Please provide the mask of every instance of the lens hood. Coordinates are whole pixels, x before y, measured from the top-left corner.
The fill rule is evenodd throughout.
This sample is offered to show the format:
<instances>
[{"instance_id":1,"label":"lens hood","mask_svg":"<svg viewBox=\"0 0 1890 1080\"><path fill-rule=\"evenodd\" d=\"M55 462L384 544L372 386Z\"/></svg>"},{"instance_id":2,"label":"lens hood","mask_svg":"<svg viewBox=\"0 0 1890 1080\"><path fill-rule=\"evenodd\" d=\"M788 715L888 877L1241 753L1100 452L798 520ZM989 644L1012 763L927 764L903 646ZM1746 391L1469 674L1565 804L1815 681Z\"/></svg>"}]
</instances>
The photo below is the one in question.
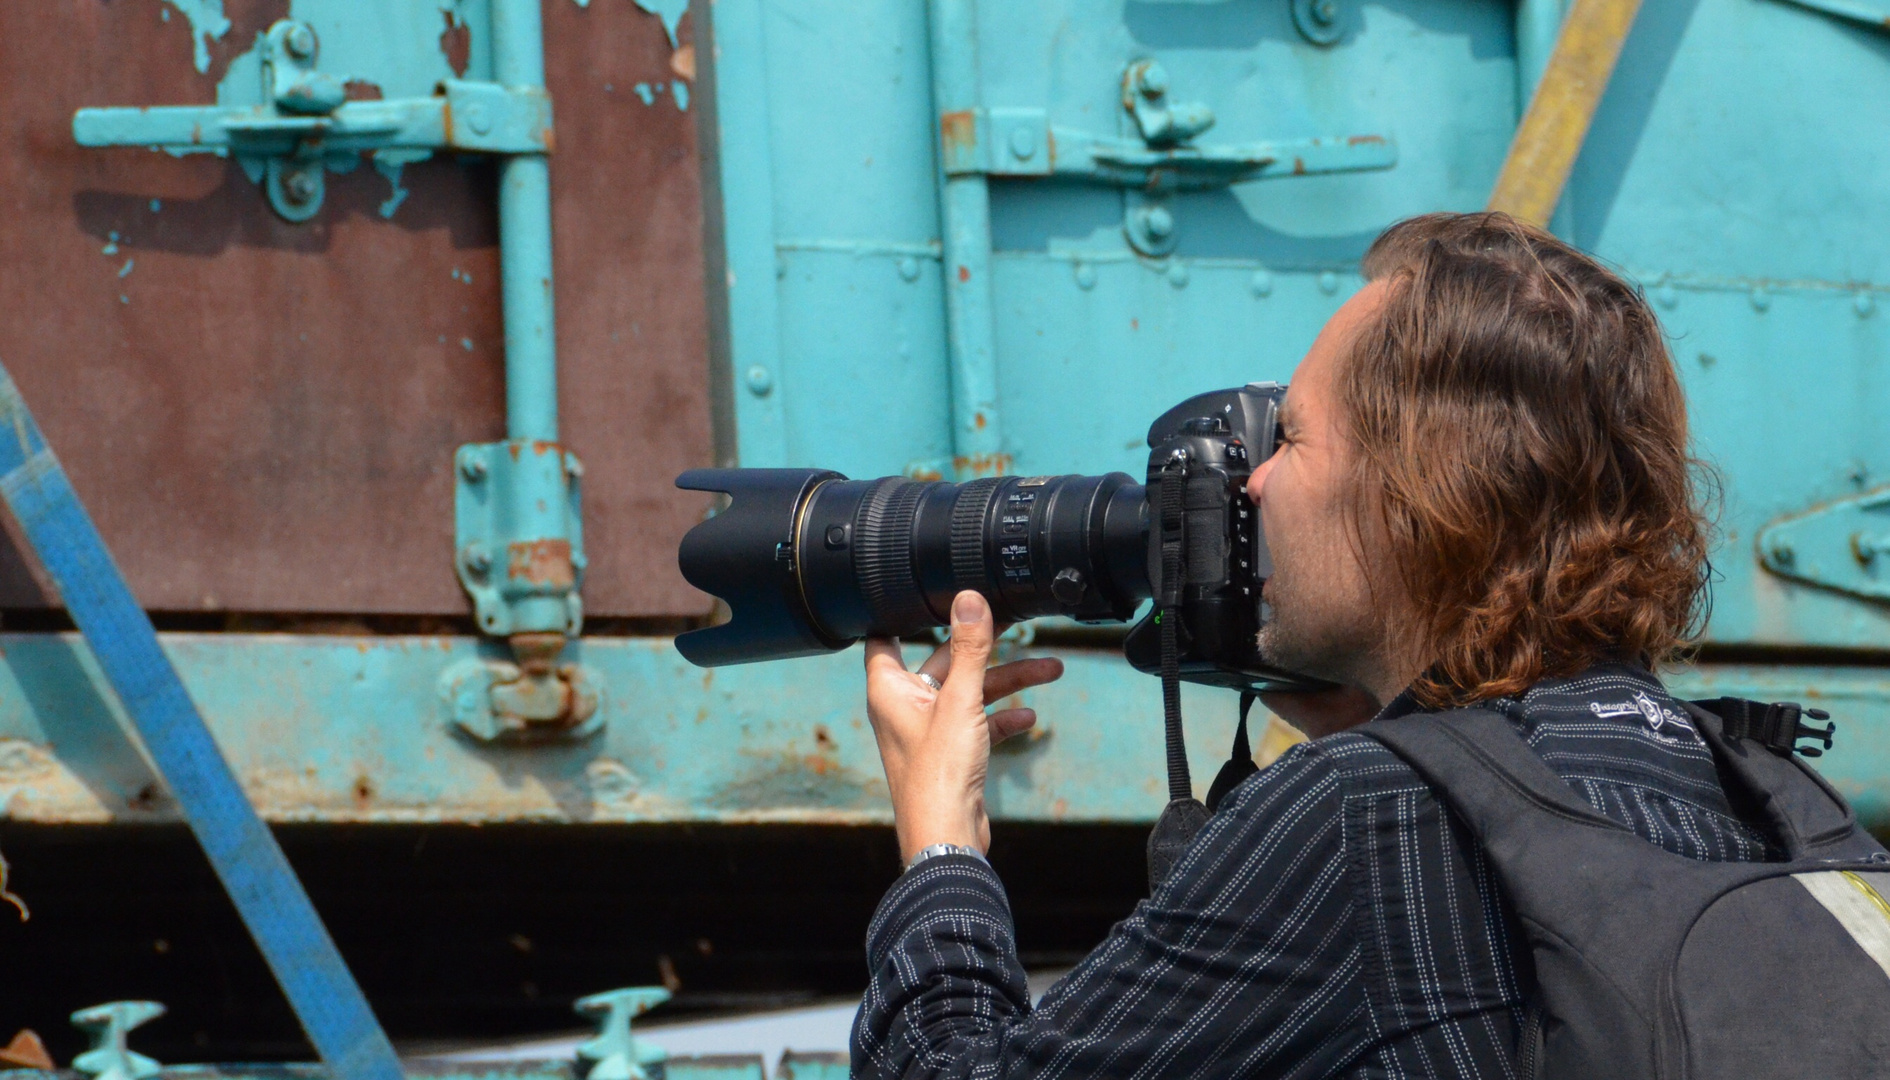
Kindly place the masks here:
<instances>
[{"instance_id":1,"label":"lens hood","mask_svg":"<svg viewBox=\"0 0 1890 1080\"><path fill-rule=\"evenodd\" d=\"M839 472L814 469L697 469L685 472L675 481L679 489L726 493L731 501L727 508L692 528L681 541L678 559L682 574L689 583L724 600L732 615L727 623L682 634L674 641L679 652L694 665L709 667L827 653L846 647L851 641L831 639L820 631L809 615L796 570L794 532L802 506L814 489L824 482L845 479Z\"/></svg>"}]
</instances>

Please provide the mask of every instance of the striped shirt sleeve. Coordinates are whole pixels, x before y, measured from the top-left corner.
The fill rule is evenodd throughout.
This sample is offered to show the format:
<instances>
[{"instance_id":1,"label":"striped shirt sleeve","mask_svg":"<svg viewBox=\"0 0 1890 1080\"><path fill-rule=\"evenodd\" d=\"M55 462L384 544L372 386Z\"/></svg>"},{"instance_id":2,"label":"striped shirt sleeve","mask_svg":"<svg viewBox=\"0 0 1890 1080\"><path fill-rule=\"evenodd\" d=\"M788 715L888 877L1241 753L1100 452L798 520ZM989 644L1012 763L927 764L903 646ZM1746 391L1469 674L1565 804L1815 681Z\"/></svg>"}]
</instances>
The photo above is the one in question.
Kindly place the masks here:
<instances>
[{"instance_id":1,"label":"striped shirt sleeve","mask_svg":"<svg viewBox=\"0 0 1890 1080\"><path fill-rule=\"evenodd\" d=\"M1169 879L1033 1009L1017 955L1007 898L995 873L976 859L950 856L929 860L894 884L869 927L867 945L871 982L854 1029L852 1062L856 1077L1089 1078L1318 1076L1356 1057L1369 1030L1352 896L1348 886L1340 772L1316 744L1304 744L1240 787L1203 830Z\"/></svg>"}]
</instances>

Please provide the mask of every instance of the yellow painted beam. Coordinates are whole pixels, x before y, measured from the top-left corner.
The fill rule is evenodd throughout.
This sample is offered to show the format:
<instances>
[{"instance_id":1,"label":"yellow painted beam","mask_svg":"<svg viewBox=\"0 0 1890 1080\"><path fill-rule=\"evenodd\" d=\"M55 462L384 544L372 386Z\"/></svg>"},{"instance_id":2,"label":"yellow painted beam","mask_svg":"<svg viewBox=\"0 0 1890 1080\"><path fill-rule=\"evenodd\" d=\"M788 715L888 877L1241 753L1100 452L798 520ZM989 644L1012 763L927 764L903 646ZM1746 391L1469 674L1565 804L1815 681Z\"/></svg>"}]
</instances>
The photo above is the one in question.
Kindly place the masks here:
<instances>
[{"instance_id":1,"label":"yellow painted beam","mask_svg":"<svg viewBox=\"0 0 1890 1080\"><path fill-rule=\"evenodd\" d=\"M1487 207L1539 225L1546 225L1557 204L1642 0L1574 0L1542 77L1520 124Z\"/></svg>"}]
</instances>

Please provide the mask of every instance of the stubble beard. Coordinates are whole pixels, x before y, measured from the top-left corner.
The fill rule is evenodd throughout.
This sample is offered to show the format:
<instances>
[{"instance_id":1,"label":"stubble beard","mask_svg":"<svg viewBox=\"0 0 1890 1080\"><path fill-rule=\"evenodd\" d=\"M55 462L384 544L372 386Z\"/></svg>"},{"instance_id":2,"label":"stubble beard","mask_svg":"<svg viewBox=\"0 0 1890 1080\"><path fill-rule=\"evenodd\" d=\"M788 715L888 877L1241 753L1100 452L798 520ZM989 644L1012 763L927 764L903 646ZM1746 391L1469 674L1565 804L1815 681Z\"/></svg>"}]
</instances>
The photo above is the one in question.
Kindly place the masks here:
<instances>
[{"instance_id":1,"label":"stubble beard","mask_svg":"<svg viewBox=\"0 0 1890 1080\"><path fill-rule=\"evenodd\" d=\"M1262 660L1271 666L1302 675L1343 683L1351 682L1361 661L1372 651L1372 633L1370 625L1352 625L1334 596L1301 596L1292 587L1281 588L1277 575L1264 589L1263 622L1255 640Z\"/></svg>"}]
</instances>

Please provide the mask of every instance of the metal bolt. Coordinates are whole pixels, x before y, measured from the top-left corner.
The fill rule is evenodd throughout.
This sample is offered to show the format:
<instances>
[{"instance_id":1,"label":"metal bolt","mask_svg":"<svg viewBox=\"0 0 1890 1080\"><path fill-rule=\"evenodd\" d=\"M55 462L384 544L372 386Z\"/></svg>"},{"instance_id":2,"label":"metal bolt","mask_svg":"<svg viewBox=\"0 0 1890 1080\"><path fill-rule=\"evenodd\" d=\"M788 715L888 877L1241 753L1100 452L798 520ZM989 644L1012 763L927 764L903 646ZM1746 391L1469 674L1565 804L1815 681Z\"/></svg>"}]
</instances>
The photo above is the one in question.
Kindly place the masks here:
<instances>
[{"instance_id":1,"label":"metal bolt","mask_svg":"<svg viewBox=\"0 0 1890 1080\"><path fill-rule=\"evenodd\" d=\"M1768 291L1762 286L1756 286L1751 290L1750 302L1754 310L1761 312L1768 310L1771 305L1771 297Z\"/></svg>"},{"instance_id":2,"label":"metal bolt","mask_svg":"<svg viewBox=\"0 0 1890 1080\"><path fill-rule=\"evenodd\" d=\"M1329 270L1320 274L1318 280L1318 288L1325 294L1332 295L1337 292L1339 285L1337 275Z\"/></svg>"},{"instance_id":3,"label":"metal bolt","mask_svg":"<svg viewBox=\"0 0 1890 1080\"><path fill-rule=\"evenodd\" d=\"M1853 306L1855 312L1860 318L1869 316L1873 313L1875 306L1874 298L1868 292L1860 292L1854 297Z\"/></svg>"},{"instance_id":4,"label":"metal bolt","mask_svg":"<svg viewBox=\"0 0 1890 1080\"><path fill-rule=\"evenodd\" d=\"M312 201L318 194L318 181L311 171L320 165L301 167L288 172L283 177L281 183L284 196L291 204L304 205Z\"/></svg>"},{"instance_id":5,"label":"metal bolt","mask_svg":"<svg viewBox=\"0 0 1890 1080\"><path fill-rule=\"evenodd\" d=\"M1167 279L1172 286L1178 289L1186 286L1190 279L1190 273L1188 267L1182 261L1176 260L1170 263L1166 273Z\"/></svg>"},{"instance_id":6,"label":"metal bolt","mask_svg":"<svg viewBox=\"0 0 1890 1080\"><path fill-rule=\"evenodd\" d=\"M284 46L291 57L303 60L311 59L315 53L317 42L315 35L311 28L305 23L298 23L289 30L283 40Z\"/></svg>"},{"instance_id":7,"label":"metal bolt","mask_svg":"<svg viewBox=\"0 0 1890 1080\"><path fill-rule=\"evenodd\" d=\"M1073 273L1076 284L1083 290L1089 290L1095 286L1097 279L1096 269L1090 263L1079 261L1073 265Z\"/></svg>"},{"instance_id":8,"label":"metal bolt","mask_svg":"<svg viewBox=\"0 0 1890 1080\"><path fill-rule=\"evenodd\" d=\"M467 569L472 575L483 577L490 570L492 561L491 556L484 544L476 541L467 545L463 552L463 560Z\"/></svg>"},{"instance_id":9,"label":"metal bolt","mask_svg":"<svg viewBox=\"0 0 1890 1080\"><path fill-rule=\"evenodd\" d=\"M898 261L898 272L900 277L907 282L917 281L920 271L919 263L915 257L905 256Z\"/></svg>"},{"instance_id":10,"label":"metal bolt","mask_svg":"<svg viewBox=\"0 0 1890 1080\"><path fill-rule=\"evenodd\" d=\"M750 391L757 396L765 396L772 390L772 377L768 369L760 365L754 365L749 368L746 374L746 382Z\"/></svg>"},{"instance_id":11,"label":"metal bolt","mask_svg":"<svg viewBox=\"0 0 1890 1080\"><path fill-rule=\"evenodd\" d=\"M1139 82L1139 88L1144 97L1153 99L1161 96L1168 88L1168 81L1165 69L1161 64L1151 61L1143 68Z\"/></svg>"},{"instance_id":12,"label":"metal bolt","mask_svg":"<svg viewBox=\"0 0 1890 1080\"><path fill-rule=\"evenodd\" d=\"M1315 21L1323 25L1329 26L1335 23L1338 17L1338 10L1335 0L1316 0L1311 7L1311 13Z\"/></svg>"},{"instance_id":13,"label":"metal bolt","mask_svg":"<svg viewBox=\"0 0 1890 1080\"><path fill-rule=\"evenodd\" d=\"M487 474L487 465L481 457L471 454L463 455L459 464L461 475L467 482L475 483L484 479Z\"/></svg>"},{"instance_id":14,"label":"metal bolt","mask_svg":"<svg viewBox=\"0 0 1890 1080\"><path fill-rule=\"evenodd\" d=\"M464 112L464 118L469 128L476 134L485 135L491 131L492 125L492 119L488 111L483 104L475 102L469 105Z\"/></svg>"},{"instance_id":15,"label":"metal bolt","mask_svg":"<svg viewBox=\"0 0 1890 1080\"><path fill-rule=\"evenodd\" d=\"M1662 308L1671 309L1677 305L1678 297L1677 290L1670 284L1663 284L1656 292L1656 301Z\"/></svg>"},{"instance_id":16,"label":"metal bolt","mask_svg":"<svg viewBox=\"0 0 1890 1080\"><path fill-rule=\"evenodd\" d=\"M1009 148L1014 157L1020 160L1028 160L1036 154L1037 146L1034 133L1027 127L1019 127L1012 130L1009 140Z\"/></svg>"},{"instance_id":17,"label":"metal bolt","mask_svg":"<svg viewBox=\"0 0 1890 1080\"><path fill-rule=\"evenodd\" d=\"M1272 294L1274 286L1271 274L1265 269L1254 271L1250 281L1250 287L1254 296L1264 298Z\"/></svg>"},{"instance_id":18,"label":"metal bolt","mask_svg":"<svg viewBox=\"0 0 1890 1080\"><path fill-rule=\"evenodd\" d=\"M1773 543L1770 548L1770 554L1774 562L1780 565L1790 565L1795 562L1796 553L1794 547L1788 542L1780 540Z\"/></svg>"},{"instance_id":19,"label":"metal bolt","mask_svg":"<svg viewBox=\"0 0 1890 1080\"><path fill-rule=\"evenodd\" d=\"M1162 205L1145 207L1141 212L1142 225L1145 233L1154 240L1165 240L1173 234L1175 223L1171 212Z\"/></svg>"}]
</instances>

